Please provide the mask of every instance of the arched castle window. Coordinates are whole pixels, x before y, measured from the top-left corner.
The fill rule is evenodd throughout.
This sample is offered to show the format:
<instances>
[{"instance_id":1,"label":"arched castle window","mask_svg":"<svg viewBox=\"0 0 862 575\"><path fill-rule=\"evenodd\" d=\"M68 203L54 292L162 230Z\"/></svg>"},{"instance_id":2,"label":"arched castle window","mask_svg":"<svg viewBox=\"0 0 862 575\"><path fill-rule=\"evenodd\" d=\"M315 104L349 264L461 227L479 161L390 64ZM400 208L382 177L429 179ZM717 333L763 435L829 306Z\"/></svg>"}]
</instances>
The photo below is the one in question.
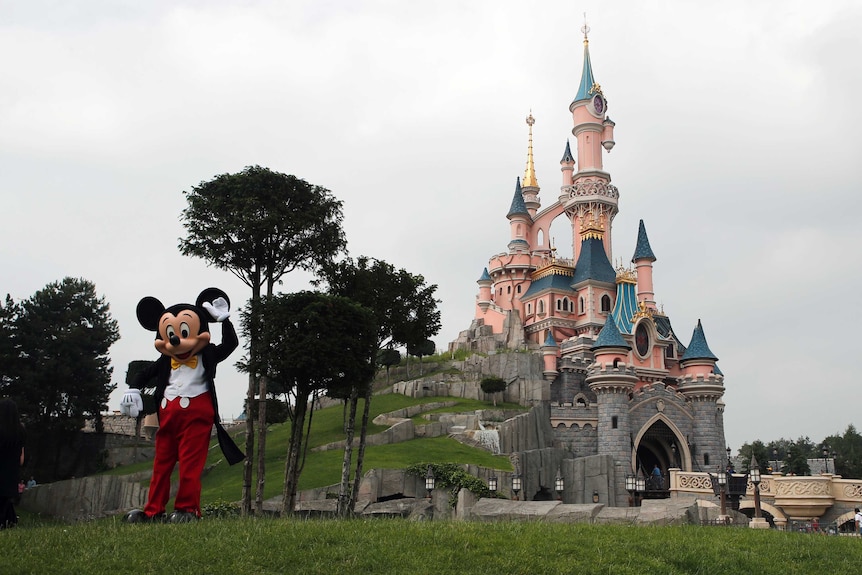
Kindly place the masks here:
<instances>
[{"instance_id":1,"label":"arched castle window","mask_svg":"<svg viewBox=\"0 0 862 575\"><path fill-rule=\"evenodd\" d=\"M507 294L511 294L511 285L510 285L508 286L507 287Z\"/></svg>"},{"instance_id":2,"label":"arched castle window","mask_svg":"<svg viewBox=\"0 0 862 575\"><path fill-rule=\"evenodd\" d=\"M521 237L523 236L522 229L522 225L520 224L519 223L516 227L516 236L520 238Z\"/></svg>"},{"instance_id":3,"label":"arched castle window","mask_svg":"<svg viewBox=\"0 0 862 575\"><path fill-rule=\"evenodd\" d=\"M611 308L611 302L610 297L606 294L602 296L601 301L601 311L604 312L610 312Z\"/></svg>"},{"instance_id":4,"label":"arched castle window","mask_svg":"<svg viewBox=\"0 0 862 575\"><path fill-rule=\"evenodd\" d=\"M612 415L612 427L613 429L617 429L618 427L618 416L614 415L613 417Z\"/></svg>"},{"instance_id":5,"label":"arched castle window","mask_svg":"<svg viewBox=\"0 0 862 575\"><path fill-rule=\"evenodd\" d=\"M520 294L522 290L522 286L520 284L516 286L516 293L519 294Z\"/></svg>"},{"instance_id":6,"label":"arched castle window","mask_svg":"<svg viewBox=\"0 0 862 575\"><path fill-rule=\"evenodd\" d=\"M539 246L543 246L544 244L544 233L542 229L539 229L537 235L537 245Z\"/></svg>"},{"instance_id":7,"label":"arched castle window","mask_svg":"<svg viewBox=\"0 0 862 575\"><path fill-rule=\"evenodd\" d=\"M531 315L532 311L532 305L531 303L527 303L526 306L526 313L527 315Z\"/></svg>"},{"instance_id":8,"label":"arched castle window","mask_svg":"<svg viewBox=\"0 0 862 575\"><path fill-rule=\"evenodd\" d=\"M707 466L709 465L710 458L708 453L705 453L703 457L704 459L704 465Z\"/></svg>"},{"instance_id":9,"label":"arched castle window","mask_svg":"<svg viewBox=\"0 0 862 575\"><path fill-rule=\"evenodd\" d=\"M544 300L539 300L537 304L537 314L541 314L545 313L544 304Z\"/></svg>"},{"instance_id":10,"label":"arched castle window","mask_svg":"<svg viewBox=\"0 0 862 575\"><path fill-rule=\"evenodd\" d=\"M581 314L585 313L585 302L583 296L579 297L579 304L578 302L579 308L579 313Z\"/></svg>"}]
</instances>

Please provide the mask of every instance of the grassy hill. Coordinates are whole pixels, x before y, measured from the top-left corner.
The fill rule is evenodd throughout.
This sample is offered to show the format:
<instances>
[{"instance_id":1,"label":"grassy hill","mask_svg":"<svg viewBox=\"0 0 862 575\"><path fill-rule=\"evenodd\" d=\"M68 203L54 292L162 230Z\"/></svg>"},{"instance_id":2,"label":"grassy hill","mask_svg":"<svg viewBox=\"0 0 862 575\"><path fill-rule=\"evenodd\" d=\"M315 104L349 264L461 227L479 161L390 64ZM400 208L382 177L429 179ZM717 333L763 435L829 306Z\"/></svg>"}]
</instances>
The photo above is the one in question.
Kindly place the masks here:
<instances>
[{"instance_id":1,"label":"grassy hill","mask_svg":"<svg viewBox=\"0 0 862 575\"><path fill-rule=\"evenodd\" d=\"M413 464L427 462L470 463L500 470L512 470L507 456L495 456L484 450L467 446L447 437L417 439L401 443L367 448L363 467L365 471L376 468L405 468ZM229 466L224 460L216 442L212 443L207 465L210 469L203 478L202 505L223 501L236 501L241 498L242 482L242 465ZM267 437L265 498L281 495L283 490L285 463L290 423L270 426ZM323 452L309 452L299 485L300 490L321 487L338 483L340 478L343 450L332 450ZM343 428L343 411L341 405L314 411L309 443L310 447L323 445L344 439ZM442 398L426 398L416 399L397 394L374 395L371 405L371 419L382 413L386 413L414 405L439 402ZM431 411L453 413L492 408L492 403L448 397L446 401L457 401L457 406ZM107 473L121 475L151 469L151 462L144 462L133 465L118 467ZM369 434L379 433L387 428L369 424ZM243 430L236 438L238 445L244 446L245 434ZM501 405L497 408L524 409L511 404ZM360 413L364 406L360 401Z\"/></svg>"}]
</instances>

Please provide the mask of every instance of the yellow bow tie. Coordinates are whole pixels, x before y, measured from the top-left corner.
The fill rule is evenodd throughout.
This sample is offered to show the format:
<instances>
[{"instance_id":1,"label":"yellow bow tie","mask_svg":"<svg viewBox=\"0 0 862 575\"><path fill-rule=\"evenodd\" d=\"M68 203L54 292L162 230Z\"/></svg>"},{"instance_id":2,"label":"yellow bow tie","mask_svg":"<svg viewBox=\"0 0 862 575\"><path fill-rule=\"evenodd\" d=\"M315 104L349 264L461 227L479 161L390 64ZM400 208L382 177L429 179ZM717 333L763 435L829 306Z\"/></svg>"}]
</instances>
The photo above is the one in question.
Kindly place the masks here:
<instances>
[{"instance_id":1,"label":"yellow bow tie","mask_svg":"<svg viewBox=\"0 0 862 575\"><path fill-rule=\"evenodd\" d=\"M178 362L175 358L171 358L171 365L172 369L178 369L182 364L192 369L196 369L198 361L198 356L196 355L189 359L183 363Z\"/></svg>"}]
</instances>

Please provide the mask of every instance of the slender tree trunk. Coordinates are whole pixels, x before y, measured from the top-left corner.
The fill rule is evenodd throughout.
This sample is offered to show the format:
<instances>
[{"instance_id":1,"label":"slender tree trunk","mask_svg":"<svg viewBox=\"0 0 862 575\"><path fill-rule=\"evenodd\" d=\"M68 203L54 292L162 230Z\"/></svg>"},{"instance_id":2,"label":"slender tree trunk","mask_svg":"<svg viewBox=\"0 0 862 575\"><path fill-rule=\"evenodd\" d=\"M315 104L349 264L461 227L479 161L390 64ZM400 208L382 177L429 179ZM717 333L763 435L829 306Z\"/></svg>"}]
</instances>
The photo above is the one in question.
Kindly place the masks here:
<instances>
[{"instance_id":1,"label":"slender tree trunk","mask_svg":"<svg viewBox=\"0 0 862 575\"><path fill-rule=\"evenodd\" d=\"M345 446L342 464L341 482L339 491L338 502L337 515L341 517L345 517L353 510L350 504L352 496L352 490L350 490L350 472L351 466L356 415L359 393L358 387L354 386L351 390L349 402L350 407L348 416L346 420L346 433Z\"/></svg>"},{"instance_id":2,"label":"slender tree trunk","mask_svg":"<svg viewBox=\"0 0 862 575\"><path fill-rule=\"evenodd\" d=\"M245 450L246 458L243 464L243 476L241 510L242 515L247 516L252 514L252 505L251 500L254 460L254 421L251 408L254 403L258 382L255 374L250 373L245 407L246 421L246 435ZM252 305L260 299L260 271L258 267L255 271L252 283L252 299L248 305ZM251 358L256 351L255 344L255 337L252 331L249 346L249 355Z\"/></svg>"},{"instance_id":3,"label":"slender tree trunk","mask_svg":"<svg viewBox=\"0 0 862 575\"><path fill-rule=\"evenodd\" d=\"M304 424L308 407L309 394L297 392L294 416L291 422L291 431L285 468L285 482L283 491L282 514L292 514L295 508L297 487L300 468L300 457L302 450Z\"/></svg>"},{"instance_id":4,"label":"slender tree trunk","mask_svg":"<svg viewBox=\"0 0 862 575\"><path fill-rule=\"evenodd\" d=\"M257 484L255 498L255 512L260 515L263 510L263 502L265 483L265 461L266 439L267 434L266 415L267 378L261 376L259 386L258 417L258 454L257 477Z\"/></svg>"},{"instance_id":5,"label":"slender tree trunk","mask_svg":"<svg viewBox=\"0 0 862 575\"><path fill-rule=\"evenodd\" d=\"M354 510L357 499L361 481L368 423L369 418L371 398L373 390L373 382L368 382L364 396L365 402L360 432L360 439L359 443L354 481L349 508L352 513Z\"/></svg>"},{"instance_id":6,"label":"slender tree trunk","mask_svg":"<svg viewBox=\"0 0 862 575\"><path fill-rule=\"evenodd\" d=\"M256 513L261 514L263 510L263 501L265 485L266 463L265 465L267 426L266 419L267 377L261 377L259 381L258 398L258 452L257 485L255 497L255 509ZM273 287L274 283L273 278L269 275L266 283L267 297L273 296ZM271 272L271 266L267 266L268 272Z\"/></svg>"}]
</instances>

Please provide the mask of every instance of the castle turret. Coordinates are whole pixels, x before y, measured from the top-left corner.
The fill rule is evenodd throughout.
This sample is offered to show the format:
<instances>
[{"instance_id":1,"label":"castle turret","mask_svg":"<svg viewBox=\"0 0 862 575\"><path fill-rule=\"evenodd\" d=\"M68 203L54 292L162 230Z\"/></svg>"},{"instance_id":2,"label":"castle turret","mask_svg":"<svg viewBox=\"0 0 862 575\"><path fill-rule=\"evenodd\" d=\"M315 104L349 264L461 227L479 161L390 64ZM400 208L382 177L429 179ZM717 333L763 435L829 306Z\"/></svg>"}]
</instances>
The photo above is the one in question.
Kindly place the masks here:
<instances>
[{"instance_id":1,"label":"castle turret","mask_svg":"<svg viewBox=\"0 0 862 575\"><path fill-rule=\"evenodd\" d=\"M653 310L657 310L654 298L653 277L652 263L657 260L651 249L643 220L641 219L639 225L636 248L632 260L636 267L637 273L637 298L639 302L643 302L649 308Z\"/></svg>"},{"instance_id":2,"label":"castle turret","mask_svg":"<svg viewBox=\"0 0 862 575\"><path fill-rule=\"evenodd\" d=\"M557 369L557 359L559 355L559 347L555 341L551 330L549 330L545 341L541 348L543 356L544 368L543 375L546 380L551 381L555 380L559 373Z\"/></svg>"},{"instance_id":3,"label":"castle turret","mask_svg":"<svg viewBox=\"0 0 862 575\"><path fill-rule=\"evenodd\" d=\"M593 346L594 362L589 369L585 380L591 391L596 394L598 409L598 419L597 428L598 436L602 438L598 446L598 453L612 455L621 478L630 473L631 445L629 415L630 411L629 398L638 379L635 368L625 363L631 348L622 337L610 313Z\"/></svg>"},{"instance_id":4,"label":"castle turret","mask_svg":"<svg viewBox=\"0 0 862 575\"><path fill-rule=\"evenodd\" d=\"M571 186L573 183L573 179L575 160L572 154L569 141L567 139L565 150L562 158L560 162L563 176L563 186ZM566 200L564 196L561 200L562 201Z\"/></svg>"},{"instance_id":5,"label":"castle turret","mask_svg":"<svg viewBox=\"0 0 862 575\"><path fill-rule=\"evenodd\" d=\"M510 222L511 239L508 245L510 253L518 251L528 251L530 247L527 237L529 227L532 220L525 203L520 180L517 179L513 198L510 209L506 216Z\"/></svg>"},{"instance_id":6,"label":"castle turret","mask_svg":"<svg viewBox=\"0 0 862 575\"><path fill-rule=\"evenodd\" d=\"M698 438L698 444L694 456L702 465L711 467L722 464L725 442L723 420L724 405L722 399L724 392L723 377L715 364L718 359L709 348L699 319L691 340L691 342L679 362L684 375L678 379L678 389L686 398L693 410L693 436Z\"/></svg>"},{"instance_id":7,"label":"castle turret","mask_svg":"<svg viewBox=\"0 0 862 575\"><path fill-rule=\"evenodd\" d=\"M491 292L493 281L486 266L483 271L483 272L477 283L479 286L479 292L477 300L477 304L484 313L488 308L492 302L491 299L492 297Z\"/></svg>"}]
</instances>

